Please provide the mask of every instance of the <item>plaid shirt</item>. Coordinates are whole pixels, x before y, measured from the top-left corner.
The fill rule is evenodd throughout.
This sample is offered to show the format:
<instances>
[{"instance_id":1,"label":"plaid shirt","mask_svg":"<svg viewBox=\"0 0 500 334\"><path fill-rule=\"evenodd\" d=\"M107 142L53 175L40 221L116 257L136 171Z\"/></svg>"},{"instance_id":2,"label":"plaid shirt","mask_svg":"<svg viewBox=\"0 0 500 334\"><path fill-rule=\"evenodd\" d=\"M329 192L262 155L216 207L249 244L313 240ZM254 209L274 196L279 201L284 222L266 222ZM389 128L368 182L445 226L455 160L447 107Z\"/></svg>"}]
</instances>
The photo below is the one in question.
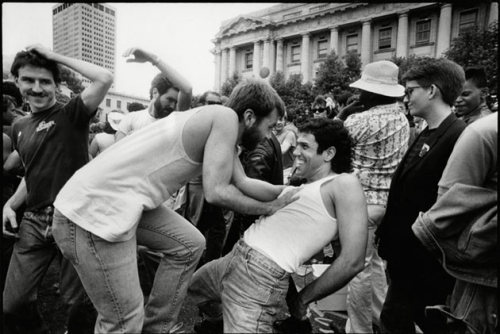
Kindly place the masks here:
<instances>
[{"instance_id":1,"label":"plaid shirt","mask_svg":"<svg viewBox=\"0 0 500 334\"><path fill-rule=\"evenodd\" d=\"M354 171L362 184L368 204L381 205L386 205L392 176L407 150L409 139L409 124L404 112L404 106L399 103L380 105L363 112L350 115L345 121L345 125L354 141L353 156L353 163Z\"/></svg>"}]
</instances>

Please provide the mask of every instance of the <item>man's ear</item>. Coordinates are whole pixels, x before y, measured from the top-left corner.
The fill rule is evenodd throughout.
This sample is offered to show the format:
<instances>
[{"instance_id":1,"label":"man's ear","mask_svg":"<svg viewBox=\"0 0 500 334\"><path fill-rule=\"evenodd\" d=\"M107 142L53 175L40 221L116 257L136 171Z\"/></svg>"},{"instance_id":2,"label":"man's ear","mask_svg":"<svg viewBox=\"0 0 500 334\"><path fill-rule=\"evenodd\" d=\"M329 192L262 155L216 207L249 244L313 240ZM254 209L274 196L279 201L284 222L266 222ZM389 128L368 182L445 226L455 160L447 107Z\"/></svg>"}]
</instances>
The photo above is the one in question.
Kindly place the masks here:
<instances>
[{"instance_id":1,"label":"man's ear","mask_svg":"<svg viewBox=\"0 0 500 334\"><path fill-rule=\"evenodd\" d=\"M335 157L336 153L336 148L333 146L331 146L323 151L323 156L325 161L330 161Z\"/></svg>"},{"instance_id":2,"label":"man's ear","mask_svg":"<svg viewBox=\"0 0 500 334\"><path fill-rule=\"evenodd\" d=\"M436 97L439 91L439 94L441 94L439 89L436 85L432 84L431 84L430 88L432 89L429 94L429 99L432 99Z\"/></svg>"},{"instance_id":3,"label":"man's ear","mask_svg":"<svg viewBox=\"0 0 500 334\"><path fill-rule=\"evenodd\" d=\"M243 114L243 119L244 123L247 127L251 127L255 122L256 121L256 117L254 111L251 109L246 109Z\"/></svg>"},{"instance_id":4,"label":"man's ear","mask_svg":"<svg viewBox=\"0 0 500 334\"><path fill-rule=\"evenodd\" d=\"M153 87L151 93L152 91L152 100L156 99L159 95L158 89L155 87Z\"/></svg>"}]
</instances>

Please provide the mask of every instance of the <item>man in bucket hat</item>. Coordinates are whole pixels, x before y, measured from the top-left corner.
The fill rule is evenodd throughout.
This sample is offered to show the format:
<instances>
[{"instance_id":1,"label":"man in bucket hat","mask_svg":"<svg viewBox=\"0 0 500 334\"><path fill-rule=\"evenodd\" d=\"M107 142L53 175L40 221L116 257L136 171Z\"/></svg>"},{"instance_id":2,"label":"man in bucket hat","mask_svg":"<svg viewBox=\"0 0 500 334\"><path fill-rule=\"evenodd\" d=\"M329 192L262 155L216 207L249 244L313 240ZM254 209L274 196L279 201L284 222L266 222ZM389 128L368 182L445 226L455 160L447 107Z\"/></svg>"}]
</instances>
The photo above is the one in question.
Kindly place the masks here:
<instances>
[{"instance_id":1,"label":"man in bucket hat","mask_svg":"<svg viewBox=\"0 0 500 334\"><path fill-rule=\"evenodd\" d=\"M379 256L374 244L374 233L384 215L392 176L407 150L409 138L409 124L404 113L404 106L399 98L404 95L404 87L398 84L398 66L391 62L386 60L370 63L364 68L361 78L349 86L360 90L359 101L364 111L352 114L345 121L345 125L354 141L353 158L353 164L354 170L362 184L367 202L368 216L368 239L364 270L356 275L348 284L347 305L348 319L346 325L346 333L373 333L372 322L379 326L378 321L387 290L386 278L383 260Z\"/></svg>"}]
</instances>

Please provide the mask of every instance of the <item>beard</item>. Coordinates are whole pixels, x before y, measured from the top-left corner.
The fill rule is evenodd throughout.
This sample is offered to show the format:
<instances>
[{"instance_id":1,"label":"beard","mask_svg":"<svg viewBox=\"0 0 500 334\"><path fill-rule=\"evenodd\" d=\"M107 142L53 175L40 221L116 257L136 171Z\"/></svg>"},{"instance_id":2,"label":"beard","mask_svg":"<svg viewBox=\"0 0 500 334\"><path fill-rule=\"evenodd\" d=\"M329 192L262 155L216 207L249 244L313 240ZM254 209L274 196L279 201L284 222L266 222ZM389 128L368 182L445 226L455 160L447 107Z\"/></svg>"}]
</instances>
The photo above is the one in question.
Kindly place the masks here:
<instances>
[{"instance_id":1,"label":"beard","mask_svg":"<svg viewBox=\"0 0 500 334\"><path fill-rule=\"evenodd\" d=\"M253 126L245 129L243 132L241 140L241 144L246 150L250 151L254 150L263 138L258 130L257 126Z\"/></svg>"},{"instance_id":2,"label":"beard","mask_svg":"<svg viewBox=\"0 0 500 334\"><path fill-rule=\"evenodd\" d=\"M154 116L156 119L160 119L165 117L167 116L174 111L174 108L173 108L169 106L163 106L160 100L160 98L157 98L154 103L153 106L154 107L153 110Z\"/></svg>"}]
</instances>

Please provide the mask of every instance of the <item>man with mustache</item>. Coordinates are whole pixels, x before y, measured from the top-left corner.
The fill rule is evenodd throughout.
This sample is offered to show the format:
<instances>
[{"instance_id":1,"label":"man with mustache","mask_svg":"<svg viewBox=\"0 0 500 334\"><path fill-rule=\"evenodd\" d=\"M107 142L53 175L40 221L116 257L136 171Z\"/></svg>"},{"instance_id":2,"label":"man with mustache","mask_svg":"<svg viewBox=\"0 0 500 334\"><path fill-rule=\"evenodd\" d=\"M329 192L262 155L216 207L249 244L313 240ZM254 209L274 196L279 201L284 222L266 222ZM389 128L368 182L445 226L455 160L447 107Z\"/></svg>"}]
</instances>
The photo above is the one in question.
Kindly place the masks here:
<instances>
[{"instance_id":1,"label":"man with mustache","mask_svg":"<svg viewBox=\"0 0 500 334\"><path fill-rule=\"evenodd\" d=\"M7 201L3 208L3 235L18 238L14 246L3 293L3 309L7 330L12 333L46 333L47 329L42 322L36 308L36 294L44 275L53 259L62 259L60 289L63 298L68 307L79 305L85 294L75 269L67 260L63 259L52 235L53 202L58 192L75 171L87 163L89 158L88 147L89 123L112 83L114 77L108 70L92 64L55 53L40 45L33 45L17 53L11 68L11 72L22 95L30 105L31 113L15 121L12 127L12 139L15 150L15 158L21 160L25 171L25 175L13 196ZM92 81L87 88L64 105L56 101L56 92L61 81L60 72L60 64L69 67ZM68 324L69 333L81 321L80 317L69 317ZM22 221L18 224L15 211L24 203L26 207ZM75 314L71 308L70 314Z\"/></svg>"},{"instance_id":2,"label":"man with mustache","mask_svg":"<svg viewBox=\"0 0 500 334\"><path fill-rule=\"evenodd\" d=\"M185 297L189 282L205 246L205 239L198 229L170 208L162 204L181 187L194 177L203 174L203 186L207 202L248 214L269 215L295 199L293 191L277 198L284 187L246 177L237 155L237 144L247 145L250 150L272 130L278 117L284 113L284 103L273 88L263 80L248 80L236 86L226 105L208 105L181 112L173 112L170 116L159 120L116 143L77 172L61 190L55 202L54 236L64 255L75 267L88 294L99 314L95 329L95 333L168 333L175 323ZM163 254L157 270L148 301L145 306L139 280L136 249L138 244Z\"/></svg>"},{"instance_id":3,"label":"man with mustache","mask_svg":"<svg viewBox=\"0 0 500 334\"><path fill-rule=\"evenodd\" d=\"M130 48L122 55L125 57L133 56L133 58L127 59L127 62L135 62L140 63L149 62L158 68L162 72L155 76L151 83L150 93L151 103L146 109L127 114L120 124L119 129L116 134L116 142L137 130L152 123L157 120L167 116L174 111L183 111L190 108L192 95L192 87L188 81L183 77L172 67L168 64L164 62L155 55L139 48Z\"/></svg>"}]
</instances>

